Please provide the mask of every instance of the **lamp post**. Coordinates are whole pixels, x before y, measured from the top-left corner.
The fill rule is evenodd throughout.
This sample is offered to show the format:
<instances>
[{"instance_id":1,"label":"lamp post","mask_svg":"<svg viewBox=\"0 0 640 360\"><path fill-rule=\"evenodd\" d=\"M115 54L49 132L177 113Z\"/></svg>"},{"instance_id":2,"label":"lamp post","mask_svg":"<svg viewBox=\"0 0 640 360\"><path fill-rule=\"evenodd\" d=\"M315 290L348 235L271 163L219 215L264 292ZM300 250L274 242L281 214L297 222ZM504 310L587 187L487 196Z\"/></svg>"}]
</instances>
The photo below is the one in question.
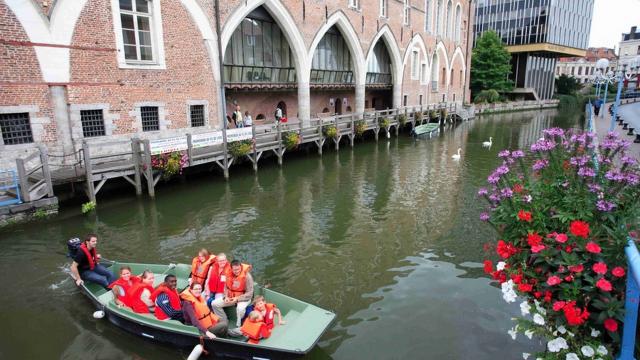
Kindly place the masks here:
<instances>
[{"instance_id":1,"label":"lamp post","mask_svg":"<svg viewBox=\"0 0 640 360\"><path fill-rule=\"evenodd\" d=\"M633 78L633 73L637 70L640 65L640 57L637 57L628 64L623 64L622 69L617 71L617 77L618 85L613 115L611 121L609 131L612 132L615 126L615 122L620 104L620 99L622 91L623 84L625 80L629 80ZM629 66L629 72L627 72L627 66ZM636 79L638 78L637 72L635 75Z\"/></svg>"},{"instance_id":2,"label":"lamp post","mask_svg":"<svg viewBox=\"0 0 640 360\"><path fill-rule=\"evenodd\" d=\"M596 69L598 69L597 83L598 87L596 93L596 98L599 99L600 95L601 85L604 84L605 88L601 108L602 110L600 116L604 117L606 106L607 97L608 89L608 84L613 81L613 74L610 72L606 72L606 70L610 64L609 60L605 58L600 58L596 63Z\"/></svg>"}]
</instances>

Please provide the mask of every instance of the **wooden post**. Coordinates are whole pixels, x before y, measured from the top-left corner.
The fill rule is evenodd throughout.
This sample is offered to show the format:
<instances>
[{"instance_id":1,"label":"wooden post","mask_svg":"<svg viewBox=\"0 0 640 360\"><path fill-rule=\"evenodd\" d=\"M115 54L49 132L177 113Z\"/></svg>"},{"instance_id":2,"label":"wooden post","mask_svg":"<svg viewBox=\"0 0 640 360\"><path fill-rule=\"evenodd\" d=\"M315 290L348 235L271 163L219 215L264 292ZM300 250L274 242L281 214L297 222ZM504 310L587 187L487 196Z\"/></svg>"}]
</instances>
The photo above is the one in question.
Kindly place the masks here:
<instances>
[{"instance_id":1,"label":"wooden post","mask_svg":"<svg viewBox=\"0 0 640 360\"><path fill-rule=\"evenodd\" d=\"M187 149L188 161L188 165L189 167L193 166L192 158L193 156L192 137L192 136L190 133L186 135L187 139L187 143L188 147Z\"/></svg>"},{"instance_id":2,"label":"wooden post","mask_svg":"<svg viewBox=\"0 0 640 360\"><path fill-rule=\"evenodd\" d=\"M378 142L379 138L380 125L378 113L374 111L374 118L375 124L374 133L376 142Z\"/></svg>"},{"instance_id":3,"label":"wooden post","mask_svg":"<svg viewBox=\"0 0 640 360\"><path fill-rule=\"evenodd\" d=\"M85 168L85 172L87 191L88 196L90 201L96 203L95 191L94 184L92 178L92 167L90 151L89 144L84 140L82 145L83 149L83 155Z\"/></svg>"},{"instance_id":4,"label":"wooden post","mask_svg":"<svg viewBox=\"0 0 640 360\"><path fill-rule=\"evenodd\" d=\"M143 140L144 148L144 153L143 158L144 156L145 172L145 176L147 180L148 193L150 197L154 198L155 196L154 182L152 165L151 164L151 160L150 143L148 139Z\"/></svg>"},{"instance_id":5,"label":"wooden post","mask_svg":"<svg viewBox=\"0 0 640 360\"><path fill-rule=\"evenodd\" d=\"M257 173L258 167L257 162L258 164L257 151L257 144L256 135L255 126L252 125L252 132L253 152L253 168Z\"/></svg>"},{"instance_id":6,"label":"wooden post","mask_svg":"<svg viewBox=\"0 0 640 360\"><path fill-rule=\"evenodd\" d=\"M351 117L351 132L350 141L350 145L353 149L354 145L354 139L356 135L355 128L354 114L352 112Z\"/></svg>"},{"instance_id":7,"label":"wooden post","mask_svg":"<svg viewBox=\"0 0 640 360\"><path fill-rule=\"evenodd\" d=\"M323 122L322 118L318 118L318 132L319 136L318 145L318 154L321 155L322 155L323 150L322 149L324 143L323 134L322 127L323 129Z\"/></svg>"},{"instance_id":8,"label":"wooden post","mask_svg":"<svg viewBox=\"0 0 640 360\"><path fill-rule=\"evenodd\" d=\"M18 181L19 179L21 197L23 202L30 202L29 183L26 177L26 172L24 163L23 159L18 158L16 161L16 165L18 173Z\"/></svg>"},{"instance_id":9,"label":"wooden post","mask_svg":"<svg viewBox=\"0 0 640 360\"><path fill-rule=\"evenodd\" d=\"M49 166L48 161L48 155L47 148L42 145L38 145L43 174L43 176L47 184L48 197L53 197L54 195L51 175Z\"/></svg>"},{"instance_id":10,"label":"wooden post","mask_svg":"<svg viewBox=\"0 0 640 360\"><path fill-rule=\"evenodd\" d=\"M395 113L394 118L396 119L396 123L395 132L397 138L399 135L399 130L400 126L398 110L396 109L391 109L392 113Z\"/></svg>"},{"instance_id":11,"label":"wooden post","mask_svg":"<svg viewBox=\"0 0 640 360\"><path fill-rule=\"evenodd\" d=\"M142 194L141 176L140 169L140 164L142 163L140 153L140 142L138 138L132 138L131 142L132 152L132 159L134 167L134 179L136 191L136 195L139 196Z\"/></svg>"},{"instance_id":12,"label":"wooden post","mask_svg":"<svg viewBox=\"0 0 640 360\"><path fill-rule=\"evenodd\" d=\"M281 124L278 120L277 128L277 132L278 150L278 165L282 166L283 160L282 161L283 154L282 134L281 132Z\"/></svg>"},{"instance_id":13,"label":"wooden post","mask_svg":"<svg viewBox=\"0 0 640 360\"><path fill-rule=\"evenodd\" d=\"M340 138L338 121L338 117L337 114L334 118L334 125L336 129L336 138L333 139L333 140L335 144L335 150L338 151L339 149L339 140Z\"/></svg>"},{"instance_id":14,"label":"wooden post","mask_svg":"<svg viewBox=\"0 0 640 360\"><path fill-rule=\"evenodd\" d=\"M227 129L226 123L227 119L223 119L225 125L223 128L223 155L224 153L223 165L224 169L223 170L223 175L226 181L229 179L229 161L228 157L229 157L227 145L227 137L226 133Z\"/></svg>"}]
</instances>

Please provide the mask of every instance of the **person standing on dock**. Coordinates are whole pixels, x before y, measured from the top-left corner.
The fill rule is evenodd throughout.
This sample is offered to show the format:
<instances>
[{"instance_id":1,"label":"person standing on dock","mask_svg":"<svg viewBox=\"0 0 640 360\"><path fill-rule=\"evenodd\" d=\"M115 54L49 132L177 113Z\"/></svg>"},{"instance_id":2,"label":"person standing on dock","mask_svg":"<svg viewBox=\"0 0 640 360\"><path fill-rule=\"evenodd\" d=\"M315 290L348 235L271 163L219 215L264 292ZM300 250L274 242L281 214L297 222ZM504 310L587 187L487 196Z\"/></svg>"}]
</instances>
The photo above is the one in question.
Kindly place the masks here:
<instances>
[{"instance_id":1,"label":"person standing on dock","mask_svg":"<svg viewBox=\"0 0 640 360\"><path fill-rule=\"evenodd\" d=\"M82 286L85 280L91 282L98 284L106 288L113 282L116 280L114 275L106 268L100 264L99 265L100 256L97 252L97 235L93 234L88 234L79 248L71 265L70 269L77 286Z\"/></svg>"},{"instance_id":2,"label":"person standing on dock","mask_svg":"<svg viewBox=\"0 0 640 360\"><path fill-rule=\"evenodd\" d=\"M237 260L231 261L231 273L226 279L224 293L224 297L215 299L211 304L213 310L219 317L224 318L226 315L223 308L230 306L236 306L237 321L236 323L237 327L241 327L241 321L245 314L247 306L250 304L253 297L253 279L250 273L251 265L243 264Z\"/></svg>"},{"instance_id":3,"label":"person standing on dock","mask_svg":"<svg viewBox=\"0 0 640 360\"><path fill-rule=\"evenodd\" d=\"M236 109L233 113L232 115L232 119L236 128L243 127L243 116L241 110L240 105L236 105Z\"/></svg>"}]
</instances>

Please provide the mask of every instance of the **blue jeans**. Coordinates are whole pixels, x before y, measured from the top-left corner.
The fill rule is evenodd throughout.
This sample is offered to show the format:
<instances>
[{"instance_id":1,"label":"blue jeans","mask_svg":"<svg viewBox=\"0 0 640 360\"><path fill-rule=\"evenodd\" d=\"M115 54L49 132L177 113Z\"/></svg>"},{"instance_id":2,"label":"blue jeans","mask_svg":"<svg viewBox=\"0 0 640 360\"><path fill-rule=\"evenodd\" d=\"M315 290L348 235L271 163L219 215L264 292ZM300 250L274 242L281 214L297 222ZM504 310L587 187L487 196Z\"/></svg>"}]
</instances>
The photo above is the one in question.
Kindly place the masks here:
<instances>
[{"instance_id":1,"label":"blue jeans","mask_svg":"<svg viewBox=\"0 0 640 360\"><path fill-rule=\"evenodd\" d=\"M109 284L116 280L113 274L106 268L100 264L96 264L93 270L86 270L80 273L81 278L85 281L93 282L107 288Z\"/></svg>"}]
</instances>

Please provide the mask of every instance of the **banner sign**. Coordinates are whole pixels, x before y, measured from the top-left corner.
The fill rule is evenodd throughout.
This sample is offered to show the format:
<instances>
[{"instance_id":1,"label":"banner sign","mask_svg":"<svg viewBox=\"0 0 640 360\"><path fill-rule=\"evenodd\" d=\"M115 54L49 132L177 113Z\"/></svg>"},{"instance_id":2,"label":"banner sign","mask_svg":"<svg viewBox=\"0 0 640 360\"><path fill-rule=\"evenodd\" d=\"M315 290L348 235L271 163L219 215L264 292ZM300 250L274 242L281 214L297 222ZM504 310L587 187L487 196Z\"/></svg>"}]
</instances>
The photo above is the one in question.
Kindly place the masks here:
<instances>
[{"instance_id":1,"label":"banner sign","mask_svg":"<svg viewBox=\"0 0 640 360\"><path fill-rule=\"evenodd\" d=\"M252 139L252 128L250 127L242 127L244 128L227 129L227 143L232 142L250 139Z\"/></svg>"},{"instance_id":2,"label":"banner sign","mask_svg":"<svg viewBox=\"0 0 640 360\"><path fill-rule=\"evenodd\" d=\"M215 131L217 132L212 132L196 134L192 135L192 148L198 148L210 146L219 145L223 143L223 136L222 131Z\"/></svg>"},{"instance_id":3,"label":"banner sign","mask_svg":"<svg viewBox=\"0 0 640 360\"><path fill-rule=\"evenodd\" d=\"M174 137L162 139L158 139L150 140L150 151L152 155L156 155L170 152L187 150L188 146L186 137L182 136L178 137Z\"/></svg>"}]
</instances>

